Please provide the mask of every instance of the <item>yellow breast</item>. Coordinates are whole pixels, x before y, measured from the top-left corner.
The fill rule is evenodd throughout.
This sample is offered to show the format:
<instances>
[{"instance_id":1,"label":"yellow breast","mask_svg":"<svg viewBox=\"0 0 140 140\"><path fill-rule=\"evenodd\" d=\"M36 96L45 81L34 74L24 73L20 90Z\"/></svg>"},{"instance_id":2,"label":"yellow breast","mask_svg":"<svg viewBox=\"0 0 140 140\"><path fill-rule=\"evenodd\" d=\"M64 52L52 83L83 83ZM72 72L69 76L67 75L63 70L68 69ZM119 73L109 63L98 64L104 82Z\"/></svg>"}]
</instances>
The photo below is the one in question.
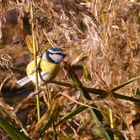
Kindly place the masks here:
<instances>
[{"instance_id":1,"label":"yellow breast","mask_svg":"<svg viewBox=\"0 0 140 140\"><path fill-rule=\"evenodd\" d=\"M51 63L42 59L37 59L37 68L40 74L39 75L41 74L43 76L45 73L45 77L44 75L43 80L48 81L49 81L55 78L59 70L59 65L54 63ZM33 61L29 63L26 68L26 72L28 77L34 82L35 82L35 74L34 74L36 70L34 63L34 61ZM39 83L41 80L39 76L39 78Z\"/></svg>"}]
</instances>

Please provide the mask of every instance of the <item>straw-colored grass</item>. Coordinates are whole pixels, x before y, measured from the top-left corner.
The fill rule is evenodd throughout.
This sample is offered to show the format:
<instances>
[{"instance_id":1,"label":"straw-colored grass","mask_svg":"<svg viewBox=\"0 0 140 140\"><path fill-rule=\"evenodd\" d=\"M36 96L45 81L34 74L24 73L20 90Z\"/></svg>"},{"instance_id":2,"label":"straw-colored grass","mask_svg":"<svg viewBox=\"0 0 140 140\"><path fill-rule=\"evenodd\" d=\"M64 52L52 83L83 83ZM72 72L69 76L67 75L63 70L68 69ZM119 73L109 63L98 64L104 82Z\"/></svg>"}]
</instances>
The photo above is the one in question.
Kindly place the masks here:
<instances>
[{"instance_id":1,"label":"straw-colored grass","mask_svg":"<svg viewBox=\"0 0 140 140\"><path fill-rule=\"evenodd\" d=\"M61 65L61 70L55 80L60 81L51 83L48 85L48 89L52 96L52 100L57 106L56 110L52 107L48 106L43 97L40 98L41 111L47 116L53 116L50 120L55 123L51 125L44 121L47 127L47 132L43 131L43 138L54 139L58 138L63 140L64 138L86 140L95 139L95 131L97 127L93 121L92 114L88 108L93 102L97 106L99 111L103 114L104 120L103 127L107 130L110 125L109 116L113 116L113 121L114 133L121 132L124 137L128 139L136 140L140 138L138 131L139 127L139 105L136 100L131 98L132 97L139 93L139 86L140 80L135 80L125 86L119 85L126 82L131 78L140 76L140 51L139 26L140 22L139 7L139 1L137 0L81 0L42 0L32 2L33 4L34 23L35 27L34 29L39 48L39 54L47 43L58 46L66 52L67 56L65 60L68 64L72 64L72 67L77 75L82 84L82 88L81 87L74 86L72 80L66 70ZM27 95L35 89L33 85L28 85L22 89L14 89L15 79L19 79L25 76L24 72L26 66L33 58L31 50L26 39L29 32L27 25L23 21L25 18L30 19L30 7L29 3L23 0L18 1L8 0L0 2L0 75L1 87L3 104L12 108L23 126L31 138L36 138L39 136L31 132L36 128L37 116L34 96ZM82 98L81 89L89 93L96 93L89 95L92 97L92 101L86 101ZM59 123L68 115L73 113L76 109L82 110L81 113L71 116L62 123ZM10 76L13 78L13 83L8 84L8 80L6 78ZM45 87L44 86L41 93L44 97ZM2 137L7 136L3 131L0 135ZM117 87L119 90L113 92L113 87ZM67 93L69 97L63 95L62 93ZM109 114L109 109L111 109L112 114ZM53 115L57 113L57 118ZM20 114L25 114L24 117ZM125 100L118 100L122 98ZM1 116L4 114L0 112Z\"/></svg>"}]
</instances>

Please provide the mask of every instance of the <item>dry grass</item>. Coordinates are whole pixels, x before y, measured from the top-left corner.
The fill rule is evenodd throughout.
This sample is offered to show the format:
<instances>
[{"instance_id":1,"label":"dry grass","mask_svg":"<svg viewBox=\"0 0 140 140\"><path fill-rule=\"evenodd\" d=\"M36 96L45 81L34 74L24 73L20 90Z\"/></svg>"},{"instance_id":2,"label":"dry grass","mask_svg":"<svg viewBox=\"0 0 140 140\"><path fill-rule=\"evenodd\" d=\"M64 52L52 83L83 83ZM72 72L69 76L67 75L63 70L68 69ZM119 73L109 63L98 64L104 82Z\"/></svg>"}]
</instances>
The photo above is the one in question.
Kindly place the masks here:
<instances>
[{"instance_id":1,"label":"dry grass","mask_svg":"<svg viewBox=\"0 0 140 140\"><path fill-rule=\"evenodd\" d=\"M40 46L47 41L52 45L56 45L64 49L67 54L66 61L72 64L77 65L85 64L89 71L92 80L86 80L85 76L80 77L82 82L86 87L98 88L108 90L117 85L133 77L140 75L139 69L140 65L140 53L139 24L140 20L139 13L139 1L132 2L129 0L111 0L107 1L95 0L41 0L41 1L33 3L35 22L36 27L35 28L39 46ZM6 53L8 58L5 62L0 56L0 65L4 66L12 66L24 68L32 58L32 56L25 44L25 30L23 27L22 19L28 15L29 9L29 4L25 1L13 1L15 0L1 2L2 6L0 9L1 13L0 40L0 51ZM64 139L68 134L70 138L77 139L83 139L88 140L93 139L93 134L88 130L92 130L93 124L91 121L91 115L88 111L84 111L67 122L58 129L60 139ZM106 111L106 109L109 105L113 111L113 115L119 116L123 111L123 116L118 119L114 117L116 121L115 123L116 129L121 123L121 119L127 116L126 119L129 126L133 119L134 114L131 112L137 113L133 104L127 101L115 101L110 98L108 98L102 101L95 100L96 104L101 107L101 109ZM34 117L35 113L34 102L30 105L28 101L24 103L29 112L27 118L30 119L26 123L22 120L26 125L24 126L31 135L32 131L30 130L34 130L35 124ZM63 91L68 93L74 100L78 100L79 102L83 102L79 94L76 90L69 88L64 88L53 85L49 85L49 89L53 91L55 94ZM71 101L65 97L61 97L59 102L61 107L61 115L63 115L67 112L77 107L77 104L71 100ZM133 90L139 87L139 80L120 90L120 93L124 93L127 95L133 96ZM128 130L123 129L122 132L128 139L132 139L132 136L138 137L137 140L139 139L138 132L133 128L126 129ZM15 14L15 21L10 21L10 15L4 18L5 12L14 7L18 14ZM63 81L63 80L71 82L62 70L56 79ZM6 71L1 71L2 75L0 81L2 81L11 74ZM12 75L18 79L24 76L14 71ZM52 130L45 134L45 135L51 139L53 138ZM21 42L13 45L13 43L19 41ZM11 65L11 57L13 60ZM106 116L108 118L107 113Z\"/></svg>"}]
</instances>

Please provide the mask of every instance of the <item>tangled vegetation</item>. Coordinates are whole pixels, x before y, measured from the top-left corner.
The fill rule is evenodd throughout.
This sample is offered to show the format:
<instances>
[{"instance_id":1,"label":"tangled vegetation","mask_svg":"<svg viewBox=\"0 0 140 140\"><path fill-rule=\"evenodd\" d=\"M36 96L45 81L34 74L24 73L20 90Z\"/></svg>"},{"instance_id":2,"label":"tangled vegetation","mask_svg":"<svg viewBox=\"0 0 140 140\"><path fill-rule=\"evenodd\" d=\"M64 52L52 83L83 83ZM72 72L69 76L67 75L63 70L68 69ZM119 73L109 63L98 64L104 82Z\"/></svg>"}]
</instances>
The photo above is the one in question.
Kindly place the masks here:
<instances>
[{"instance_id":1,"label":"tangled vegetation","mask_svg":"<svg viewBox=\"0 0 140 140\"><path fill-rule=\"evenodd\" d=\"M133 140L140 140L139 130L140 124L140 114L139 109L140 100L139 96L140 72L140 41L139 37L140 11L140 5L139 0L61 0L41 0L37 1L23 0L2 0L0 3L0 91L0 139L5 140L33 139L56 140L100 140L104 139L109 140L117 139L122 140L128 139ZM32 60L36 58L34 48L38 54L42 54L48 46L57 46L64 50L67 56L61 66L61 70L55 79L48 84L41 87L41 92L39 93L40 111L41 117L38 117L35 91L36 87L32 82L20 89L16 85L17 80L21 79L26 75L25 70L28 63Z\"/></svg>"}]
</instances>

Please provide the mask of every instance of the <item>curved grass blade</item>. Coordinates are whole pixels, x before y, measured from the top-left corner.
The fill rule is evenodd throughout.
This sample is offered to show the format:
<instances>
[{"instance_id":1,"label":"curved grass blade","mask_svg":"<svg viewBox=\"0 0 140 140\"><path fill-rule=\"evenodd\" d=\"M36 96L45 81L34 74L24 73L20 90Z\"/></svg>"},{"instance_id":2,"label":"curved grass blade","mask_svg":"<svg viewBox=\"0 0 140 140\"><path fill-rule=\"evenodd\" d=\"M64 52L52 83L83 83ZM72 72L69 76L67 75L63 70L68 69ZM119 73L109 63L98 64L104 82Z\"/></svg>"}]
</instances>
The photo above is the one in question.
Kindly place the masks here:
<instances>
[{"instance_id":1,"label":"curved grass blade","mask_svg":"<svg viewBox=\"0 0 140 140\"><path fill-rule=\"evenodd\" d=\"M39 131L39 137L41 137L44 132L51 126L54 125L55 128L54 122L56 122L57 118L60 108L60 107L57 101L55 100L56 101L52 101L50 107L51 108L48 108L47 112L43 115L36 125L36 132L38 133Z\"/></svg>"},{"instance_id":2,"label":"curved grass blade","mask_svg":"<svg viewBox=\"0 0 140 140\"><path fill-rule=\"evenodd\" d=\"M55 125L58 126L60 124L65 122L69 119L73 117L83 111L87 109L89 107L85 106L82 105L80 106L71 112L61 118L60 121Z\"/></svg>"},{"instance_id":3,"label":"curved grass blade","mask_svg":"<svg viewBox=\"0 0 140 140\"><path fill-rule=\"evenodd\" d=\"M125 137L124 137L122 132L118 131L116 131L115 134L117 138L117 140L126 140Z\"/></svg>"},{"instance_id":4,"label":"curved grass blade","mask_svg":"<svg viewBox=\"0 0 140 140\"><path fill-rule=\"evenodd\" d=\"M98 95L102 96L104 99L108 94L108 92L104 90L100 89L90 88L84 87L88 92L92 94L92 93ZM120 99L127 100L132 102L139 103L140 101L140 99L134 98L135 97L130 97L125 95L119 94L115 92L114 91L113 95L115 98ZM74 88L75 88L72 84L64 82L56 81L52 81L50 82L58 85L63 86Z\"/></svg>"},{"instance_id":5,"label":"curved grass blade","mask_svg":"<svg viewBox=\"0 0 140 140\"><path fill-rule=\"evenodd\" d=\"M45 120L44 121L43 127L42 125L41 128L39 130L39 136L40 138L42 134L53 124L54 124L54 123L56 120L57 114L58 116L59 109L57 108L55 108L52 113L53 114L49 114L51 115Z\"/></svg>"},{"instance_id":6,"label":"curved grass blade","mask_svg":"<svg viewBox=\"0 0 140 140\"><path fill-rule=\"evenodd\" d=\"M89 101L93 100L92 99L90 95L86 89L80 81L77 76L72 69L70 65L65 62L65 69L67 70L69 75L73 81L74 85L81 93L85 99L85 100ZM104 127L102 127L101 124L103 123L104 119L103 115L102 114L98 109L98 107L94 104L91 105L95 108L90 109L94 119L94 121L96 124L97 125L101 126L101 128L102 128L102 133L100 133L102 137L103 137L107 140L111 140L111 138L107 132Z\"/></svg>"},{"instance_id":7,"label":"curved grass blade","mask_svg":"<svg viewBox=\"0 0 140 140\"><path fill-rule=\"evenodd\" d=\"M71 78L72 79L75 86L81 93L83 96L87 101L91 101L92 99L90 95L86 89L82 84L75 73L74 72L71 68L69 64L67 64L66 62L65 67L69 74ZM93 110L91 111L95 113L95 122L96 120L98 124L98 121L102 122L103 120L103 116L101 112L100 112L95 104L93 104L91 105L95 108L91 109Z\"/></svg>"},{"instance_id":8,"label":"curved grass blade","mask_svg":"<svg viewBox=\"0 0 140 140\"><path fill-rule=\"evenodd\" d=\"M7 122L7 121L0 117L0 127L14 140L32 140L30 138L25 135L16 128Z\"/></svg>"},{"instance_id":9,"label":"curved grass blade","mask_svg":"<svg viewBox=\"0 0 140 140\"><path fill-rule=\"evenodd\" d=\"M121 84L112 89L111 88L111 92L114 92L118 90L127 85L136 80L140 79L140 76L136 77L135 77L129 80L128 81Z\"/></svg>"},{"instance_id":10,"label":"curved grass blade","mask_svg":"<svg viewBox=\"0 0 140 140\"><path fill-rule=\"evenodd\" d=\"M108 139L114 140L114 133L112 129L107 130L107 133L104 133L104 128L99 126L98 128L92 130L92 132L96 137L101 136L102 136L106 139ZM108 137L109 134L109 138ZM108 135L107 136L107 134L108 134Z\"/></svg>"},{"instance_id":11,"label":"curved grass blade","mask_svg":"<svg viewBox=\"0 0 140 140\"><path fill-rule=\"evenodd\" d=\"M56 125L56 126L60 125L60 124L65 122L69 119L73 117L81 112L82 112L87 109L89 108L86 106L80 105L82 106L80 106L71 112L61 118L60 120ZM95 129L94 133L97 137L97 132L99 137L100 136L102 135L105 139L110 140L113 140L113 135L112 137L113 133L113 132L109 134L109 137L107 133L104 133L105 129L102 127L98 127L100 128L96 128L96 131ZM111 139L110 138L111 136Z\"/></svg>"}]
</instances>

